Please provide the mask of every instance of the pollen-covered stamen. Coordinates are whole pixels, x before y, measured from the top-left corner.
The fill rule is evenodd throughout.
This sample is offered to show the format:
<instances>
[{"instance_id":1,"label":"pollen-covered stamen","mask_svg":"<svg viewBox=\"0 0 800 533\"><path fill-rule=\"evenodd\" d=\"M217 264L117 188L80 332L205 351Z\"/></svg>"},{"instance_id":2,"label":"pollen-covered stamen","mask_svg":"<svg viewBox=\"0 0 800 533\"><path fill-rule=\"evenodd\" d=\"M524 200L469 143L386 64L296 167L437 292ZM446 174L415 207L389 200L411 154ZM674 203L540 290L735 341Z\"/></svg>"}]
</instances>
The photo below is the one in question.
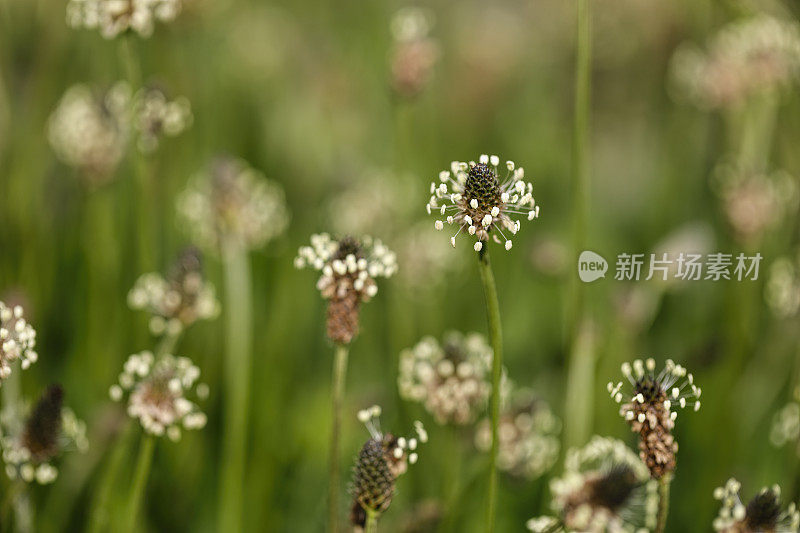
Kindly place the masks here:
<instances>
[{"instance_id":1,"label":"pollen-covered stamen","mask_svg":"<svg viewBox=\"0 0 800 533\"><path fill-rule=\"evenodd\" d=\"M656 361L651 358L644 361L640 360L622 364L622 372L633 390L627 393L622 392L624 382L608 383L608 391L613 400L621 404L620 413L630 424L633 431L640 435L640 456L650 469L652 477L660 478L675 469L678 446L671 432L677 415L676 409L692 405L695 411L699 410L701 389L696 386L692 375L683 367L668 359L663 370L656 375Z\"/></svg>"},{"instance_id":2,"label":"pollen-covered stamen","mask_svg":"<svg viewBox=\"0 0 800 533\"><path fill-rule=\"evenodd\" d=\"M455 238L463 229L478 240L473 247L477 252L483 250L483 241L489 241L490 234L497 243L504 243L506 250L511 249L512 243L503 230L515 236L522 223L511 218L518 215L524 216L529 220L538 217L539 210L533 198L531 183L523 181L525 171L510 161L506 162L507 173L504 179L499 178L499 156L480 155L479 162L452 162L450 170L440 172L438 181L431 184L431 197L426 207L428 214L437 213L441 218L435 221L435 228L442 231L445 223L458 226L458 230L451 238L451 244L455 245Z\"/></svg>"}]
</instances>

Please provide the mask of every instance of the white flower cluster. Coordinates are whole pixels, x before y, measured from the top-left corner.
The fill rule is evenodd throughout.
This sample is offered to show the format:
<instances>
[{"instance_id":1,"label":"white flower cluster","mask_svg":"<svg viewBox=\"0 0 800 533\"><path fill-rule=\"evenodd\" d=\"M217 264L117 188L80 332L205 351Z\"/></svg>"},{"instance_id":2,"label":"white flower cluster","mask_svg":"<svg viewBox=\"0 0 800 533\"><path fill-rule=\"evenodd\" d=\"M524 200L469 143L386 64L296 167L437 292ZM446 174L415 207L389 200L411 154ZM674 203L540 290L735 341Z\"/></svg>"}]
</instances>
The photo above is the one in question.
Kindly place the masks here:
<instances>
[{"instance_id":1,"label":"white flower cluster","mask_svg":"<svg viewBox=\"0 0 800 533\"><path fill-rule=\"evenodd\" d=\"M397 272L396 255L379 240L366 236L357 241L347 237L340 240L332 239L327 233L311 235L311 245L300 248L294 262L295 267L299 269L308 267L323 272L317 283L317 287L325 298L342 297L351 290L357 292L362 301L368 301L377 294L377 285L374 278L383 277L389 278Z\"/></svg>"},{"instance_id":2,"label":"white flower cluster","mask_svg":"<svg viewBox=\"0 0 800 533\"><path fill-rule=\"evenodd\" d=\"M154 151L158 147L161 136L175 137L190 127L193 121L193 117L189 100L184 97L179 97L173 100L168 100L166 96L161 90L153 88L145 88L137 92L133 107L134 127L138 134L138 146L141 151L147 153Z\"/></svg>"},{"instance_id":3,"label":"white flower cluster","mask_svg":"<svg viewBox=\"0 0 800 533\"><path fill-rule=\"evenodd\" d=\"M199 398L207 397L208 391L206 384L196 384L201 372L188 358L165 355L156 362L153 353L146 351L131 355L125 363L118 384L113 385L110 390L110 396L115 401L121 401L126 393L129 394L127 411L130 416L139 420L144 430L151 434L158 436L165 434L174 442L181 438L181 429L191 430L203 428L207 421L206 416L195 403L188 399L187 395L194 389Z\"/></svg>"},{"instance_id":4,"label":"white flower cluster","mask_svg":"<svg viewBox=\"0 0 800 533\"><path fill-rule=\"evenodd\" d=\"M428 439L428 434L421 421L414 421L415 437L393 437L390 442L385 439L386 435L381 431L379 419L382 411L379 405L375 405L369 408L360 410L357 415L357 419L364 424L373 439L386 445L388 454L393 460L391 467L393 474L397 476L405 472L408 464L414 465L418 459L417 445L427 443Z\"/></svg>"},{"instance_id":5,"label":"white flower cluster","mask_svg":"<svg viewBox=\"0 0 800 533\"><path fill-rule=\"evenodd\" d=\"M30 324L25 320L23 308L17 305L12 308L0 301L0 383L11 374L11 366L16 360L20 360L22 369L26 369L38 360L38 354L34 349L36 342L36 332Z\"/></svg>"},{"instance_id":6,"label":"white flower cluster","mask_svg":"<svg viewBox=\"0 0 800 533\"><path fill-rule=\"evenodd\" d=\"M762 91L782 88L797 82L800 71L800 27L797 23L761 15L756 17L735 22L721 30L708 45L707 52L688 46L680 48L672 60L672 77L680 92L684 93L693 103L704 108L720 108L739 104L748 97Z\"/></svg>"},{"instance_id":7,"label":"white flower cluster","mask_svg":"<svg viewBox=\"0 0 800 533\"><path fill-rule=\"evenodd\" d=\"M432 182L430 188L431 197L426 207L429 214L435 212L445 218L435 221L435 228L442 231L444 224L455 225L459 228L451 238L451 244L455 247L455 238L463 230L477 238L473 247L477 251L482 250L484 241L488 241L491 231L495 242L501 243L498 233L503 239L506 251L511 249L512 241L504 234L503 229L515 236L521 226L520 220L511 218L519 216L532 220L539 216L539 207L534 200L532 183L524 180L524 170L512 161L505 161L507 172L501 183L498 175L500 159L497 155L481 155L478 162L451 162L451 169L440 172L438 182Z\"/></svg>"},{"instance_id":8,"label":"white flower cluster","mask_svg":"<svg viewBox=\"0 0 800 533\"><path fill-rule=\"evenodd\" d=\"M648 482L650 475L647 467L632 450L616 439L595 436L584 448L568 450L565 462L565 471L562 477L553 480L550 485L553 501L553 507L563 522L550 517L533 518L527 522L528 529L535 532L556 531L607 532L625 533L644 532L653 527L658 504L655 482ZM613 491L613 497L606 497L609 491ZM628 494L622 494L623 486ZM624 495L622 502L616 499ZM557 528L560 523L565 528Z\"/></svg>"},{"instance_id":9,"label":"white flower cluster","mask_svg":"<svg viewBox=\"0 0 800 533\"><path fill-rule=\"evenodd\" d=\"M722 506L717 517L713 522L714 531L726 533L734 533L754 531L767 531L796 532L800 526L800 513L794 503L790 503L786 510L780 512L780 497L781 491L778 485L769 488L765 487L753 499L750 504L744 504L740 498L741 483L732 477L725 485L714 490L714 498L722 502Z\"/></svg>"},{"instance_id":10,"label":"white flower cluster","mask_svg":"<svg viewBox=\"0 0 800 533\"><path fill-rule=\"evenodd\" d=\"M19 412L9 409L4 410L0 418L0 446L6 473L10 479L20 479L27 483L35 482L41 485L49 484L55 481L58 475L58 468L53 461L63 452L78 451L82 453L88 449L88 440L86 436L86 424L77 418L72 410L65 408L61 412L60 435L58 435L57 454L50 456L38 456L26 445L24 436L25 424L24 417Z\"/></svg>"},{"instance_id":11,"label":"white flower cluster","mask_svg":"<svg viewBox=\"0 0 800 533\"><path fill-rule=\"evenodd\" d=\"M671 411L672 407L684 408L688 405L692 405L695 412L700 409L701 389L695 385L693 375L687 372L686 368L669 359L660 373L655 373L656 361L649 357L645 362L638 358L632 364L627 362L622 364L621 371L633 389L625 394L622 390L625 384L621 381L615 384L611 381L606 386L611 397L616 403L623 404L620 413L628 422L636 419L641 425L647 421L654 429L657 422L648 419L652 414L636 407L637 406L654 403L663 407L673 422L677 417L677 411Z\"/></svg>"},{"instance_id":12,"label":"white flower cluster","mask_svg":"<svg viewBox=\"0 0 800 533\"><path fill-rule=\"evenodd\" d=\"M536 398L532 391L525 388L512 393L510 403L502 410L498 427L499 445L497 460L498 468L509 473L533 479L539 477L551 468L557 459L560 447L558 436L561 429L561 423L545 402ZM475 443L479 450L486 452L490 451L492 440L491 425L489 419L484 419L478 425L475 436Z\"/></svg>"},{"instance_id":13,"label":"white flower cluster","mask_svg":"<svg viewBox=\"0 0 800 533\"><path fill-rule=\"evenodd\" d=\"M69 0L67 7L67 24L74 28L97 29L105 39L112 39L129 30L136 32L141 37L149 37L153 33L155 22L168 22L174 20L180 12L182 7L182 0Z\"/></svg>"},{"instance_id":14,"label":"white flower cluster","mask_svg":"<svg viewBox=\"0 0 800 533\"><path fill-rule=\"evenodd\" d=\"M777 412L773 418L770 434L770 441L776 447L781 447L789 443L793 444L800 454L800 402L800 388L795 390L793 400Z\"/></svg>"},{"instance_id":15,"label":"white flower cluster","mask_svg":"<svg viewBox=\"0 0 800 533\"><path fill-rule=\"evenodd\" d=\"M139 277L128 295L128 304L132 309L145 310L153 315L149 323L150 331L157 336L165 332L176 333L198 320L206 320L216 318L220 308L213 285L205 281L200 272L190 272L182 279L171 282L158 273L148 273Z\"/></svg>"},{"instance_id":16,"label":"white flower cluster","mask_svg":"<svg viewBox=\"0 0 800 533\"><path fill-rule=\"evenodd\" d=\"M210 250L217 250L229 239L249 248L257 248L283 233L290 221L282 188L276 183L267 179L260 173L243 161L235 159L223 159L216 162L208 175L199 176L179 197L177 207L179 213L196 242Z\"/></svg>"},{"instance_id":17,"label":"white flower cluster","mask_svg":"<svg viewBox=\"0 0 800 533\"><path fill-rule=\"evenodd\" d=\"M86 85L76 85L67 90L48 121L48 139L56 155L65 163L81 171L87 179L96 183L105 181L113 174L125 152L129 136L129 128L131 97L131 90L127 82L118 82L103 94L95 93Z\"/></svg>"},{"instance_id":18,"label":"white flower cluster","mask_svg":"<svg viewBox=\"0 0 800 533\"><path fill-rule=\"evenodd\" d=\"M446 334L441 345L434 337L425 337L416 346L401 352L398 382L400 394L404 399L422 403L438 423L464 425L471 423L485 408L491 389L488 377L491 368L492 350L482 335L475 333L463 334L456 331Z\"/></svg>"}]
</instances>

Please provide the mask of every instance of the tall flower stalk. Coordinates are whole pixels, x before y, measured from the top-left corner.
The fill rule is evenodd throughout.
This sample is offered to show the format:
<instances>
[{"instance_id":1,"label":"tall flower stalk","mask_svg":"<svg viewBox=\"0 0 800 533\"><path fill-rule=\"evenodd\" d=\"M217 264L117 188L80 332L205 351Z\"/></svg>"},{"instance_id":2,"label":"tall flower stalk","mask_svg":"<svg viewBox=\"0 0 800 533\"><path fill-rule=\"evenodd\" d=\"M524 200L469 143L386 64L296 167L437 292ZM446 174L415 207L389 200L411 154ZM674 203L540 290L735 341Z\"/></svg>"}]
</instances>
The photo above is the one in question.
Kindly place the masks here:
<instances>
[{"instance_id":1,"label":"tall flower stalk","mask_svg":"<svg viewBox=\"0 0 800 533\"><path fill-rule=\"evenodd\" d=\"M450 169L439 172L438 182L431 183L430 190L431 196L426 207L429 214L435 213L441 217L433 223L437 230L443 230L446 224L459 227L450 240L454 248L457 236L463 231L476 238L472 248L478 253L479 267L486 303L490 344L493 350L490 413L492 424L492 443L489 461L489 476L487 500L487 530L493 532L496 514L498 430L500 411L500 385L502 370L502 331L497 291L486 244L491 239L504 245L505 250L512 249L512 240L503 231L514 237L521 227L520 216L532 220L538 217L539 207L534 200L532 183L524 180L524 169L510 160L505 162L505 177L500 177L500 158L496 155L483 155L479 157L478 162L452 162Z\"/></svg>"},{"instance_id":2,"label":"tall flower stalk","mask_svg":"<svg viewBox=\"0 0 800 533\"><path fill-rule=\"evenodd\" d=\"M288 225L289 217L282 188L239 159L220 158L212 164L210 169L196 178L178 200L178 211L186 227L200 246L220 254L223 268L226 309L225 331L226 349L224 364L224 422L218 510L218 530L223 531L241 531L243 516L242 512L248 430L253 328L252 317L252 283L248 251L262 246L282 234Z\"/></svg>"},{"instance_id":3,"label":"tall flower stalk","mask_svg":"<svg viewBox=\"0 0 800 533\"><path fill-rule=\"evenodd\" d=\"M359 331L360 306L377 294L376 278L393 276L397 269L396 255L380 242L367 236L360 239L349 237L334 240L325 233L311 236L311 245L300 248L294 263L296 268L310 267L323 273L316 284L323 297L328 300L326 329L328 338L335 344L335 358L332 376L332 408L329 453L328 520L328 532L338 531L339 521L339 494L340 472L339 465L341 421L341 413L343 405L349 346Z\"/></svg>"},{"instance_id":4,"label":"tall flower stalk","mask_svg":"<svg viewBox=\"0 0 800 533\"><path fill-rule=\"evenodd\" d=\"M573 244L574 264L577 264L578 256L585 248L589 201L590 175L589 152L589 136L591 101L591 0L576 0L576 46L573 139ZM592 432L591 392L594 388L594 375L595 363L593 346L582 341L587 338L581 334L586 315L583 286L576 276L572 276L570 301L567 313L567 335L570 356L566 395L566 409L571 414L565 421L565 446L570 447L580 446Z\"/></svg>"}]
</instances>

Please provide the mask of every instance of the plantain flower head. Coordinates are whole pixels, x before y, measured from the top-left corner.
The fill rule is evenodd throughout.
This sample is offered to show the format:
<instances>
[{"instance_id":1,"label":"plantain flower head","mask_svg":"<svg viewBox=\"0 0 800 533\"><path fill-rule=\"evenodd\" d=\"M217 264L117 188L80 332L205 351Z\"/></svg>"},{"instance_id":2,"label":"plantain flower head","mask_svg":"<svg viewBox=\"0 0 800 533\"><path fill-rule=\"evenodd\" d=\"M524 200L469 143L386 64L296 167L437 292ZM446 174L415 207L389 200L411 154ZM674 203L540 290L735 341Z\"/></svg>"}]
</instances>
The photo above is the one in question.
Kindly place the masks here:
<instances>
[{"instance_id":1,"label":"plantain flower head","mask_svg":"<svg viewBox=\"0 0 800 533\"><path fill-rule=\"evenodd\" d=\"M82 28L94 30L99 30L102 36L107 39L112 39L128 31L134 32L141 37L146 38L151 36L156 22L168 22L174 20L181 11L182 4L181 0L70 0L67 4L67 24L71 27L77 29Z\"/></svg>"},{"instance_id":2,"label":"plantain flower head","mask_svg":"<svg viewBox=\"0 0 800 533\"><path fill-rule=\"evenodd\" d=\"M722 506L713 524L714 531L725 533L797 532L800 527L800 513L793 502L784 510L782 508L780 487L776 485L764 488L745 505L740 498L741 485L736 479L732 478L723 486L714 490L714 499L721 500Z\"/></svg>"},{"instance_id":3,"label":"plantain flower head","mask_svg":"<svg viewBox=\"0 0 800 533\"><path fill-rule=\"evenodd\" d=\"M18 360L22 369L26 369L38 360L38 355L34 348L36 344L36 332L30 324L25 320L23 307L17 305L10 308L0 300L0 385L11 373L11 365Z\"/></svg>"}]
</instances>

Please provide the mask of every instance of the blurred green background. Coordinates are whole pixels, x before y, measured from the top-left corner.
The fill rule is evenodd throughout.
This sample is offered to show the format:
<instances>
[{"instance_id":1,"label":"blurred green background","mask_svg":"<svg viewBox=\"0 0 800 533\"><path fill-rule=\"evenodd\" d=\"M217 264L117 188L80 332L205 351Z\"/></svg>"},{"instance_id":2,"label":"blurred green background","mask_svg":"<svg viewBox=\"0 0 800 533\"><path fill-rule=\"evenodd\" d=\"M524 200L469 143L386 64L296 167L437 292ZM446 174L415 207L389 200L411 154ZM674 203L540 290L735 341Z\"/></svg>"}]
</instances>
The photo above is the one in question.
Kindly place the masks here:
<instances>
[{"instance_id":1,"label":"blurred green background","mask_svg":"<svg viewBox=\"0 0 800 533\"><path fill-rule=\"evenodd\" d=\"M396 387L398 353L428 333L439 337L449 329L485 332L485 315L476 259L466 238L454 251L424 211L430 181L454 159L469 160L490 152L524 166L542 212L539 221L524 224L510 253L491 247L504 324L505 364L517 384L533 386L563 420L569 355L567 296L573 282L571 140L574 74L574 4L562 0L420 1L436 18L429 35L440 48L429 83L412 99L391 91L391 18L404 2L187 0L176 21L156 25L153 37L131 39L145 79L191 101L193 126L148 156L154 192L145 205L134 181L134 158L126 157L110 182L93 188L55 157L46 137L46 120L67 88L78 82L104 88L127 76L120 60L120 39L106 41L95 31L68 29L62 1L0 0L0 300L22 302L38 334L39 362L21 375L24 395L32 400L48 382L62 382L68 404L89 424L90 452L64 456L56 484L33 488L39 531L82 531L124 410L109 401L108 392L128 354L153 347L145 315L127 308L126 296L140 272L136 211L143 208L159 226L150 268L164 272L188 238L175 221L175 197L218 153L239 156L284 187L292 217L287 234L251 254L255 329L248 464L243 503L248 531L320 531L324 528L332 348L324 337L325 304L315 287L315 273L293 269L292 258L313 232L364 229L399 252L400 275L380 282L379 295L362 309L362 331L351 352L342 447L342 488L352 459L368 435L354 417L357 410L377 402L383 406L382 427L405 433L414 418L425 422L431 437L416 466L398 482L398 496L381 522L385 531L400 531L424 501L445 507L454 445L463 448L464 470L472 473L455 510L456 531L479 530L483 514L485 456L474 449L469 429L456 441L421 408L401 401ZM711 491L735 474L749 496L765 484L780 483L786 497L796 500L800 486L795 448L774 449L769 438L774 413L791 399L798 367L798 316L775 317L763 297L770 265L781 256L796 256L798 217L792 208L756 242L737 239L713 185L714 170L733 150L725 113L701 110L672 94L669 61L684 41L702 46L723 25L761 10L789 20L800 13L798 3L716 1L594 0L590 207L586 243L611 261L619 253L650 253L678 230L708 240L710 251L759 251L764 257L758 282L692 282L679 286L602 280L584 287L596 363L591 434L616 436L635 446L635 439L605 391L606 382L620 379L619 364L638 356L670 357L687 366L703 389L703 409L680 415L676 431L680 446L668 531L708 531L718 508ZM158 444L141 525L152 531L212 531L215 523L219 453L224 319L190 327L178 351L196 361L212 393L202 406L210 419L206 429ZM549 511L548 477L530 480L501 475L498 531L523 531L526 519ZM767 168L800 175L800 99L795 84L781 94ZM436 238L443 258L419 265L413 235ZM224 303L220 264L209 254L205 266ZM342 223L375 205L383 206L347 228Z\"/></svg>"}]
</instances>

